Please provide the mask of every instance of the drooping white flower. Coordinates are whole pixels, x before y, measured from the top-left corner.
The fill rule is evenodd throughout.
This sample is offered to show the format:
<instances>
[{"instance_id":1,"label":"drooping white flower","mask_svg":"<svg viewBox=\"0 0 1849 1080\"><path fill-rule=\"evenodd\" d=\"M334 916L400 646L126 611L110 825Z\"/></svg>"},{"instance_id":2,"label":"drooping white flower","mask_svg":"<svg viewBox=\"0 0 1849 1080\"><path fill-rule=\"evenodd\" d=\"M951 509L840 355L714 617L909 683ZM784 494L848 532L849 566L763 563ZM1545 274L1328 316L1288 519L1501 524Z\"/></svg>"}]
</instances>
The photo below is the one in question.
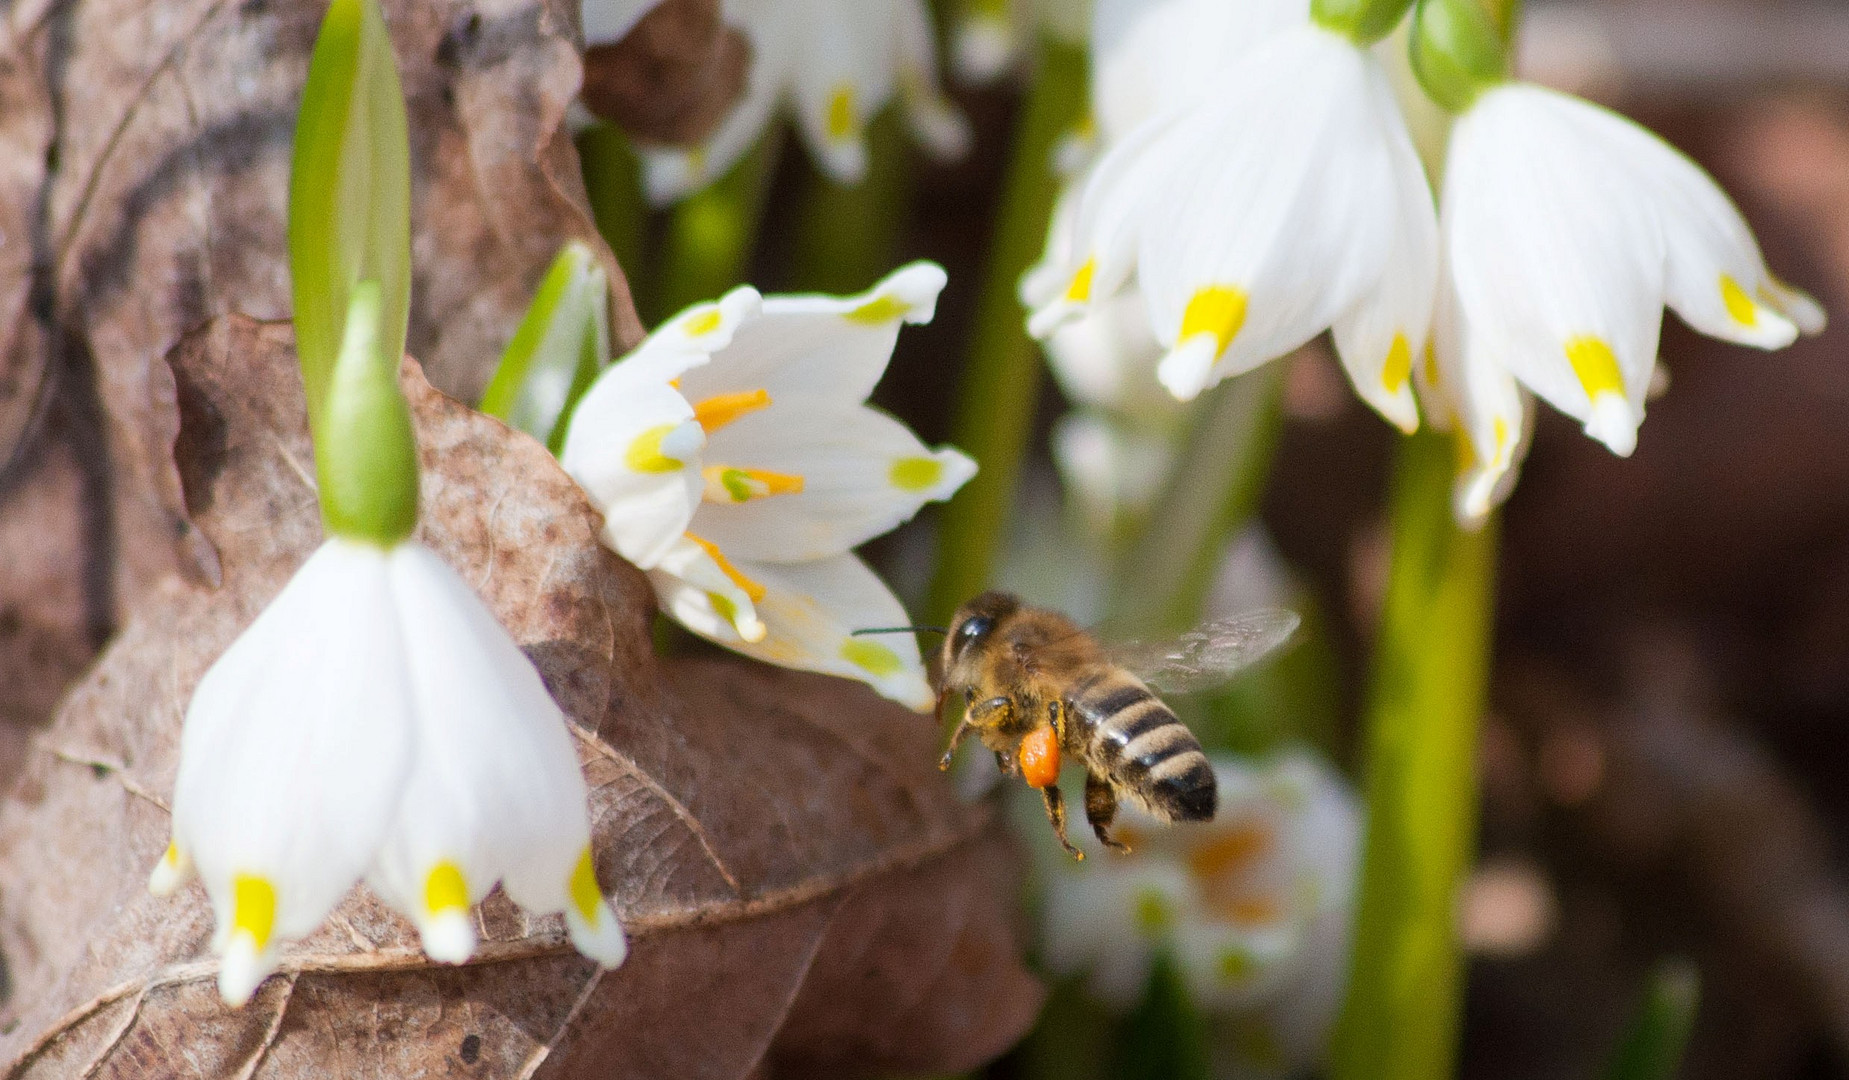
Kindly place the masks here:
<instances>
[{"instance_id":1,"label":"drooping white flower","mask_svg":"<svg viewBox=\"0 0 1849 1080\"><path fill-rule=\"evenodd\" d=\"M916 138L933 155L954 159L966 151L970 137L966 121L944 97L937 80L933 31L925 0L724 0L724 20L743 31L751 46L751 63L743 95L704 144L692 150L646 149L644 179L649 196L658 203L675 200L724 175L757 141L786 99L801 134L821 170L839 183L857 183L866 173L865 127L895 95Z\"/></svg>"},{"instance_id":2,"label":"drooping white flower","mask_svg":"<svg viewBox=\"0 0 1849 1080\"><path fill-rule=\"evenodd\" d=\"M587 955L611 967L623 961L623 930L598 889L590 859L586 790L564 718L529 661L463 580L432 553L410 540L390 547L332 536L204 675L187 710L173 802L173 840L149 881L155 892L166 895L197 871L215 909L221 994L241 1005L275 966L280 943L309 935L353 884L365 876L384 899L416 924L431 958L461 963L477 944L470 909L499 881L514 901L535 914L565 912L572 940Z\"/></svg>"},{"instance_id":3,"label":"drooping white flower","mask_svg":"<svg viewBox=\"0 0 1849 1080\"><path fill-rule=\"evenodd\" d=\"M576 409L560 460L605 514L605 541L649 574L664 609L690 630L771 663L860 679L894 700L922 710L933 701L915 643L908 637L852 637L853 630L906 624L903 607L851 549L911 518L925 502L947 498L975 473L975 463L953 448L926 448L906 426L864 403L884 371L902 324L929 322L945 278L941 268L922 262L901 269L859 297L761 296L747 287L679 314L600 376Z\"/></svg>"},{"instance_id":4,"label":"drooping white flower","mask_svg":"<svg viewBox=\"0 0 1849 1080\"><path fill-rule=\"evenodd\" d=\"M1272 34L1231 63L1216 66L1202 89L1141 123L1107 149L1084 184L1069 236L1052 250L1037 293L1029 329L1040 338L1137 280L1154 334L1167 351L1158 371L1162 384L1185 401L1218 381L1285 354L1329 327L1359 395L1403 430L1417 426L1409 369L1427 339L1437 281L1437 223L1430 190L1383 69L1370 51L1340 34L1307 21Z\"/></svg>"},{"instance_id":5,"label":"drooping white flower","mask_svg":"<svg viewBox=\"0 0 1849 1080\"><path fill-rule=\"evenodd\" d=\"M1088 835L1078 841L1091 857L1082 863L1046 858L1045 961L1057 972L1086 974L1088 990L1107 1004L1125 1010L1139 1000L1158 951L1168 950L1194 1001L1206 1012L1253 1021L1279 1055L1298 1067L1314 1062L1339 1005L1359 851L1359 810L1346 784L1321 759L1296 751L1255 767L1226 756L1213 757L1221 804L1213 822L1168 827L1124 808L1112 833L1134 849L1128 856L1106 852Z\"/></svg>"},{"instance_id":6,"label":"drooping white flower","mask_svg":"<svg viewBox=\"0 0 1849 1080\"><path fill-rule=\"evenodd\" d=\"M1469 520L1487 514L1515 461L1523 424L1520 385L1583 424L1586 432L1622 456L1633 452L1655 366L1662 309L1667 305L1700 333L1770 350L1822 329L1825 315L1814 300L1771 275L1746 222L1719 186L1699 167L1640 125L1596 105L1538 86L1507 82L1486 90L1458 117L1450 138L1442 203L1442 239L1449 280L1437 368L1470 441L1474 468L1460 491L1459 514Z\"/></svg>"}]
</instances>

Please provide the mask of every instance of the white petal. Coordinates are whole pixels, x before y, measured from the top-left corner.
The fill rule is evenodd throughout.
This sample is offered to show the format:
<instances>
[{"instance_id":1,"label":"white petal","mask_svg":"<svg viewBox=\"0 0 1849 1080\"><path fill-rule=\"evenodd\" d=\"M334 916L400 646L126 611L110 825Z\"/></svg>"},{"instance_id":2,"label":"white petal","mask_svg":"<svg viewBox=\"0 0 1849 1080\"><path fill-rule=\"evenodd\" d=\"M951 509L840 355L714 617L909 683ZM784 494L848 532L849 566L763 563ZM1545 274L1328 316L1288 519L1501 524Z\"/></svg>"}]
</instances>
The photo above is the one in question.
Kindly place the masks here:
<instances>
[{"instance_id":1,"label":"white petal","mask_svg":"<svg viewBox=\"0 0 1849 1080\"><path fill-rule=\"evenodd\" d=\"M189 855L178 846L177 842L170 841L170 845L149 875L149 892L156 896L164 898L170 896L196 876L196 869Z\"/></svg>"},{"instance_id":2,"label":"white petal","mask_svg":"<svg viewBox=\"0 0 1849 1080\"><path fill-rule=\"evenodd\" d=\"M958 108L944 95L937 78L936 37L928 7L920 0L900 0L894 7L894 46L897 58L899 95L906 119L916 139L929 154L940 161L955 161L966 155L973 140L969 125Z\"/></svg>"},{"instance_id":3,"label":"white petal","mask_svg":"<svg viewBox=\"0 0 1849 1080\"><path fill-rule=\"evenodd\" d=\"M679 539L697 506L703 483L701 454L707 440L690 404L670 382L707 363L712 352L726 347L739 325L755 315L760 301L754 289L736 289L716 303L696 305L669 322L597 378L574 412L560 461L605 516L605 542L644 570L653 567Z\"/></svg>"},{"instance_id":4,"label":"white petal","mask_svg":"<svg viewBox=\"0 0 1849 1080\"><path fill-rule=\"evenodd\" d=\"M173 804L174 842L195 863L218 917L220 947L240 949L224 989L229 1000L247 996L271 965L276 942L310 934L369 864L387 831L406 775L413 741L403 641L389 586L386 552L370 545L333 538L323 544L201 680L186 714ZM234 897L249 906L234 912Z\"/></svg>"},{"instance_id":5,"label":"white petal","mask_svg":"<svg viewBox=\"0 0 1849 1080\"><path fill-rule=\"evenodd\" d=\"M1202 1007L1218 1013L1248 1007L1274 994L1298 973L1306 929L1287 914L1279 922L1260 926L1241 926L1199 917L1180 919L1175 932L1176 945L1174 952L1180 975Z\"/></svg>"},{"instance_id":6,"label":"white petal","mask_svg":"<svg viewBox=\"0 0 1849 1080\"><path fill-rule=\"evenodd\" d=\"M1438 285L1439 242L1436 209L1423 166L1402 125L1383 118L1380 126L1393 134L1388 140L1400 202L1393 243L1384 276L1356 306L1335 321L1333 331L1337 350L1358 394L1404 433L1416 430L1419 418L1410 378L1415 361L1423 355ZM1375 91L1372 102L1378 110L1397 110L1390 88ZM1377 69L1372 74L1385 86L1386 74Z\"/></svg>"},{"instance_id":7,"label":"white petal","mask_svg":"<svg viewBox=\"0 0 1849 1080\"><path fill-rule=\"evenodd\" d=\"M1053 302L1067 289L1077 262L1072 256L1077 220L1078 208L1085 179L1081 178L1065 185L1058 194L1051 212L1043 257L1023 274L1017 289L1019 299L1029 310L1036 310Z\"/></svg>"},{"instance_id":8,"label":"white petal","mask_svg":"<svg viewBox=\"0 0 1849 1080\"><path fill-rule=\"evenodd\" d=\"M757 612L752 592L759 586L750 581L750 589L735 579L700 542L684 536L648 575L664 612L692 631L725 644L761 640L767 631Z\"/></svg>"},{"instance_id":9,"label":"white petal","mask_svg":"<svg viewBox=\"0 0 1849 1080\"><path fill-rule=\"evenodd\" d=\"M1052 452L1066 490L1073 495L1090 527L1100 536L1110 537L1120 521L1149 511L1175 459L1176 441L1164 434L1145 432L1091 411L1080 410L1067 413L1055 424L1052 437Z\"/></svg>"},{"instance_id":10,"label":"white petal","mask_svg":"<svg viewBox=\"0 0 1849 1080\"><path fill-rule=\"evenodd\" d=\"M1567 98L1530 87L1508 86L1487 92L1453 129L1442 210L1444 241L1461 311L1483 349L1543 399L1586 424L1586 431L1623 455L1633 449L1656 356L1667 250L1653 193L1632 182L1585 120L1593 114Z\"/></svg>"},{"instance_id":11,"label":"white petal","mask_svg":"<svg viewBox=\"0 0 1849 1080\"><path fill-rule=\"evenodd\" d=\"M1069 212L1056 207L1045 259L1023 282L1023 293L1034 304L1026 325L1031 336L1045 338L1065 323L1082 315L1094 303L1113 296L1128 282L1136 266L1137 243L1146 218L1157 210L1163 176L1178 166L1183 146L1170 137L1186 113L1176 110L1145 123L1108 150L1089 171Z\"/></svg>"},{"instance_id":12,"label":"white petal","mask_svg":"<svg viewBox=\"0 0 1849 1080\"><path fill-rule=\"evenodd\" d=\"M727 347L716 352L711 365L687 372L681 381L681 393L694 403L723 394L768 390L773 403L786 394L819 395L855 404L865 401L886 369L901 325L929 323L947 277L941 267L926 261L901 267L866 292L855 296L781 295L764 298L760 315L741 324Z\"/></svg>"},{"instance_id":13,"label":"white petal","mask_svg":"<svg viewBox=\"0 0 1849 1080\"><path fill-rule=\"evenodd\" d=\"M767 593L756 605L769 633L756 643L715 639L744 654L785 667L826 673L865 682L884 696L917 711L930 711L935 700L912 634L852 636L854 630L910 625L909 615L877 575L851 553L803 563L781 564L739 562L739 569L763 585Z\"/></svg>"},{"instance_id":14,"label":"white petal","mask_svg":"<svg viewBox=\"0 0 1849 1080\"><path fill-rule=\"evenodd\" d=\"M1149 420L1164 421L1180 413L1174 399L1156 379L1156 368L1164 351L1151 332L1141 292L1131 288L1091 305L1083 316L1058 328L1043 345L1056 380L1069 400L1077 404L1095 406Z\"/></svg>"},{"instance_id":15,"label":"white petal","mask_svg":"<svg viewBox=\"0 0 1849 1080\"><path fill-rule=\"evenodd\" d=\"M1532 408L1510 373L1498 363L1495 340L1473 331L1462 314L1448 280L1438 305L1432 365L1420 364L1422 379L1433 414L1443 416L1460 441L1460 473L1454 493L1454 516L1467 528L1479 527L1492 509L1504 500L1512 487L1532 426Z\"/></svg>"},{"instance_id":16,"label":"white petal","mask_svg":"<svg viewBox=\"0 0 1849 1080\"><path fill-rule=\"evenodd\" d=\"M1711 336L1763 348L1780 348L1794 340L1801 327L1809 334L1822 329L1814 302L1779 282L1769 272L1748 224L1720 186L1698 165L1641 125L1592 103L1537 86L1517 86L1510 95L1531 98L1533 108L1550 108L1570 122L1587 145L1582 154L1634 186L1653 203L1667 250L1667 303L1695 329Z\"/></svg>"},{"instance_id":17,"label":"white petal","mask_svg":"<svg viewBox=\"0 0 1849 1080\"><path fill-rule=\"evenodd\" d=\"M1163 946L1192 888L1186 870L1175 861L1139 855L1124 857L1101 852L1086 839L1074 838L1094 853L1078 870L1061 874L1046 891L1043 950L1045 961L1052 970L1063 973L1089 972L1087 989L1101 1000L1123 1009L1135 1003L1142 993L1156 948ZM1037 850L1051 843L1044 820L1022 822L1027 832L1022 841Z\"/></svg>"},{"instance_id":18,"label":"white petal","mask_svg":"<svg viewBox=\"0 0 1849 1080\"><path fill-rule=\"evenodd\" d=\"M789 75L799 130L821 170L839 183L858 183L866 174L865 126L884 106L894 92L898 39L896 0L865 0L849 4L805 3L767 6L771 18L788 23L785 33L800 34L799 57Z\"/></svg>"},{"instance_id":19,"label":"white petal","mask_svg":"<svg viewBox=\"0 0 1849 1080\"><path fill-rule=\"evenodd\" d=\"M1094 75L1091 93L1094 113L1107 143L1121 139L1141 123L1176 106L1193 102L1209 89L1218 73L1239 63L1246 53L1281 30L1307 22L1310 5L1304 0L1098 0L1091 31Z\"/></svg>"},{"instance_id":20,"label":"white petal","mask_svg":"<svg viewBox=\"0 0 1849 1080\"><path fill-rule=\"evenodd\" d=\"M1400 217L1411 204L1401 195L1399 146L1409 141L1375 57L1321 28L1306 27L1283 32L1251 53L1171 135L1179 148L1140 238L1136 265L1157 337L1172 350L1159 369L1160 380L1180 399L1188 400L1212 384L1284 354L1321 332L1383 281Z\"/></svg>"},{"instance_id":21,"label":"white petal","mask_svg":"<svg viewBox=\"0 0 1849 1080\"><path fill-rule=\"evenodd\" d=\"M721 502L708 495L689 528L733 557L753 561L798 562L843 553L913 517L925 502L947 499L976 472L975 462L953 448L928 449L904 424L872 408L795 395L779 399L772 407L743 417L714 434L707 453L710 470L766 470L784 482L800 482L801 491L739 500L729 492ZM746 484L733 484L737 494L746 494Z\"/></svg>"},{"instance_id":22,"label":"white petal","mask_svg":"<svg viewBox=\"0 0 1849 1080\"><path fill-rule=\"evenodd\" d=\"M589 842L586 791L566 721L529 660L466 582L439 558L418 544L402 544L392 555L392 579L404 632L416 706L418 748L394 825L371 875L375 888L420 927L431 956L454 963L466 958L473 945L468 909L501 880L512 900L539 915L561 911L568 905L564 888L578 855Z\"/></svg>"},{"instance_id":23,"label":"white petal","mask_svg":"<svg viewBox=\"0 0 1849 1080\"><path fill-rule=\"evenodd\" d=\"M983 85L995 81L1016 62L1019 46L1013 20L987 12L977 12L968 15L955 27L951 55L953 71L959 80L974 85Z\"/></svg>"},{"instance_id":24,"label":"white petal","mask_svg":"<svg viewBox=\"0 0 1849 1080\"><path fill-rule=\"evenodd\" d=\"M580 853L567 886L567 902L565 913L569 937L580 952L607 968L619 967L627 956L627 938L614 910L604 896L595 874L589 847Z\"/></svg>"}]
</instances>

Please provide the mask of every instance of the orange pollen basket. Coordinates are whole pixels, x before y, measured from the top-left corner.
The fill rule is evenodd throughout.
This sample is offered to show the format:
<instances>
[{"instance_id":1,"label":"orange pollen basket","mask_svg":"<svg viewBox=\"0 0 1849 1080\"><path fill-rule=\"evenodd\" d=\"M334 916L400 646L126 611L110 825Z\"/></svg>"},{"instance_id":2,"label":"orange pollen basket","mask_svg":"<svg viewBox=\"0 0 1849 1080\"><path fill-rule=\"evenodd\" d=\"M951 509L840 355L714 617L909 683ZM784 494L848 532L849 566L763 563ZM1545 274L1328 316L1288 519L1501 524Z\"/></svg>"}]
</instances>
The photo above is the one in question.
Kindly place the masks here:
<instances>
[{"instance_id":1,"label":"orange pollen basket","mask_svg":"<svg viewBox=\"0 0 1849 1080\"><path fill-rule=\"evenodd\" d=\"M1047 788L1057 782L1061 762L1057 733L1052 726L1040 727L1022 738L1019 750L1018 761L1022 775L1028 785L1035 788Z\"/></svg>"}]
</instances>

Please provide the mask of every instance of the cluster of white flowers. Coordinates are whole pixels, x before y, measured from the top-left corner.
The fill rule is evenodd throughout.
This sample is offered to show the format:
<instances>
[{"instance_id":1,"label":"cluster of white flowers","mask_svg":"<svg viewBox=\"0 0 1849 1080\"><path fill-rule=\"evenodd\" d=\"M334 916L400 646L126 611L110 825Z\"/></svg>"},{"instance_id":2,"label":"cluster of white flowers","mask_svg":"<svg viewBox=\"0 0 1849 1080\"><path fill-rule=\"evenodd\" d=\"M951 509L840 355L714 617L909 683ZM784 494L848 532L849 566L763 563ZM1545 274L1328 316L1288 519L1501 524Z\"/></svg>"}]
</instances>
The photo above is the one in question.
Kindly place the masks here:
<instances>
[{"instance_id":1,"label":"cluster of white flowers","mask_svg":"<svg viewBox=\"0 0 1849 1080\"><path fill-rule=\"evenodd\" d=\"M1302 0L1103 0L1094 25L1094 106L1102 148L1056 220L1046 259L1023 284L1036 337L1133 294L1161 351L1156 377L1176 398L1187 401L1218 381L1279 357L1328 329L1358 395L1402 431L1415 430L1421 412L1464 433L1457 508L1461 520L1479 521L1506 490L1530 421L1530 392L1557 407L1620 455L1632 452L1654 368L1661 311L1666 304L1702 333L1776 349L1823 325L1817 304L1770 274L1740 213L1707 174L1648 131L1605 109L1538 86L1493 79L1459 101L1437 200L1371 36L1314 14ZM1136 350L1117 353L1133 373Z\"/></svg>"},{"instance_id":2,"label":"cluster of white flowers","mask_svg":"<svg viewBox=\"0 0 1849 1080\"><path fill-rule=\"evenodd\" d=\"M786 99L801 134L819 168L839 183L857 183L866 172L865 127L896 96L915 138L936 157L957 158L966 152L971 138L966 121L942 93L937 74L935 35L926 0L723 0L724 21L742 32L752 47L744 93L704 143L692 149L648 148L643 151L645 188L657 203L680 199L727 173L758 141ZM582 0L582 16L588 45L618 40L653 3L636 0Z\"/></svg>"},{"instance_id":3,"label":"cluster of white flowers","mask_svg":"<svg viewBox=\"0 0 1849 1080\"><path fill-rule=\"evenodd\" d=\"M1044 821L1024 818L1047 879L1043 941L1045 960L1055 971L1085 975L1090 993L1116 1008L1129 1008L1141 996L1158 952L1167 952L1195 1002L1235 1031L1232 1050L1253 1075L1286 1075L1317 1061L1342 997L1360 841L1360 817L1354 797L1338 774L1308 752L1289 752L1256 766L1220 755L1213 758L1221 805L1213 822L1165 826L1125 807L1112 834L1133 848L1130 856L1107 856L1089 834L1077 841L1091 856L1081 864L1059 856L1043 841Z\"/></svg>"},{"instance_id":4,"label":"cluster of white flowers","mask_svg":"<svg viewBox=\"0 0 1849 1080\"><path fill-rule=\"evenodd\" d=\"M902 324L929 322L946 275L934 264L918 263L898 270L861 296L762 296L747 286L670 319L625 358L606 370L578 404L560 460L606 515L606 542L648 573L665 611L700 635L768 662L863 680L894 701L925 711L934 701L915 642L910 636L854 637L856 629L907 625L904 607L851 549L911 518L926 501L946 499L975 473L975 463L954 448L929 449L900 422L864 403L886 368Z\"/></svg>"}]
</instances>

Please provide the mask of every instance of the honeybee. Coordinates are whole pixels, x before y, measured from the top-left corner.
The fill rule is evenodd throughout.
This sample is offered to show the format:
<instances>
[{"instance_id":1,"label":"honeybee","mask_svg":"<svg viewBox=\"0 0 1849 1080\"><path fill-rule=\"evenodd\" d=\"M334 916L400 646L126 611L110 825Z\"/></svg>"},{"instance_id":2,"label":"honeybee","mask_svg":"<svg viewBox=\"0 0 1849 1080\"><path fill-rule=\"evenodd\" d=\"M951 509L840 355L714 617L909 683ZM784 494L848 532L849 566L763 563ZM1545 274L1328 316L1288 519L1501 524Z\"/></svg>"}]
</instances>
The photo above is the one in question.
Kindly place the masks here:
<instances>
[{"instance_id":1,"label":"honeybee","mask_svg":"<svg viewBox=\"0 0 1849 1080\"><path fill-rule=\"evenodd\" d=\"M960 740L973 731L994 755L1005 774L1018 775L1040 791L1048 818L1061 844L1076 860L1085 857L1067 838L1064 802L1057 781L1062 758L1070 757L1087 770L1084 799L1087 821L1107 850L1129 851L1108 832L1121 799L1165 822L1210 820L1218 809L1214 773L1197 739L1150 687L1178 693L1207 688L1260 659L1287 640L1301 621L1294 612L1270 609L1205 624L1173 641L1150 645L1133 643L1108 649L1061 613L1026 605L1010 593L986 592L963 605L954 616L941 648L937 690L939 714L950 697L963 695L967 707L939 764L947 770Z\"/></svg>"}]
</instances>

